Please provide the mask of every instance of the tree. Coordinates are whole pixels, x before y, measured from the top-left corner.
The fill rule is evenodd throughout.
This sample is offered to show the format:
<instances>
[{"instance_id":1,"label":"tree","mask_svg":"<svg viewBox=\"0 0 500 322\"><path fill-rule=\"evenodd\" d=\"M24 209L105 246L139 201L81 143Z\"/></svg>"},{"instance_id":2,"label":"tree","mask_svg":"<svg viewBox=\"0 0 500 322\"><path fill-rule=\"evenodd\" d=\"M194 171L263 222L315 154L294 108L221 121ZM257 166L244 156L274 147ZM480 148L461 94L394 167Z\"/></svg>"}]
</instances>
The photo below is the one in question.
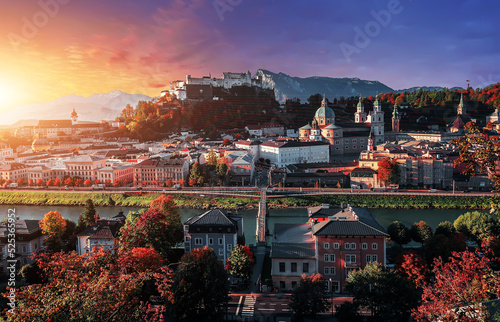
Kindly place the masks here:
<instances>
[{"instance_id":1,"label":"tree","mask_svg":"<svg viewBox=\"0 0 500 322\"><path fill-rule=\"evenodd\" d=\"M351 302L346 301L342 304L338 306L335 306L335 317L337 321L342 322L361 322L363 321L363 317L358 313L359 307L359 306Z\"/></svg>"},{"instance_id":2,"label":"tree","mask_svg":"<svg viewBox=\"0 0 500 322\"><path fill-rule=\"evenodd\" d=\"M445 262L440 258L435 258L433 271L434 277L434 283L429 283L424 285L422 297L422 304L417 308L412 311L412 316L418 320L465 321L481 321L488 320L487 315L486 306L481 306L478 304L496 296L500 290L500 278L492 272L488 265L488 258L485 256L479 256L473 252L465 251L463 252L453 252L449 262Z\"/></svg>"},{"instance_id":3,"label":"tree","mask_svg":"<svg viewBox=\"0 0 500 322\"><path fill-rule=\"evenodd\" d=\"M354 304L369 308L376 319L382 321L406 321L409 319L411 310L418 305L418 292L413 284L395 272L386 268L382 264L375 262L367 264L364 268L353 272L349 275L346 281L345 289L354 296Z\"/></svg>"},{"instance_id":4,"label":"tree","mask_svg":"<svg viewBox=\"0 0 500 322\"><path fill-rule=\"evenodd\" d=\"M36 185L39 186L43 185L43 181L40 177L38 180L37 178Z\"/></svg>"},{"instance_id":5,"label":"tree","mask_svg":"<svg viewBox=\"0 0 500 322\"><path fill-rule=\"evenodd\" d=\"M213 149L212 147L207 155L207 165L215 167L217 164L217 155Z\"/></svg>"},{"instance_id":6,"label":"tree","mask_svg":"<svg viewBox=\"0 0 500 322\"><path fill-rule=\"evenodd\" d=\"M231 145L231 141L230 140L226 138L226 139L223 140L222 145L227 146Z\"/></svg>"},{"instance_id":7,"label":"tree","mask_svg":"<svg viewBox=\"0 0 500 322\"><path fill-rule=\"evenodd\" d=\"M398 164L396 160L386 157L378 162L378 179L385 184L398 184L400 179L400 169Z\"/></svg>"},{"instance_id":8,"label":"tree","mask_svg":"<svg viewBox=\"0 0 500 322\"><path fill-rule=\"evenodd\" d=\"M394 222L390 224L387 230L388 234L389 234L391 239L401 245L409 243L411 240L410 232L408 228L403 224L398 221L394 221Z\"/></svg>"},{"instance_id":9,"label":"tree","mask_svg":"<svg viewBox=\"0 0 500 322\"><path fill-rule=\"evenodd\" d=\"M229 257L226 262L226 269L229 274L236 277L241 278L245 282L249 279L252 273L253 267L255 260L253 253L248 246L241 245L237 244L233 249Z\"/></svg>"},{"instance_id":10,"label":"tree","mask_svg":"<svg viewBox=\"0 0 500 322\"><path fill-rule=\"evenodd\" d=\"M30 178L28 181L28 184L30 187L34 185L34 180Z\"/></svg>"},{"instance_id":11,"label":"tree","mask_svg":"<svg viewBox=\"0 0 500 322\"><path fill-rule=\"evenodd\" d=\"M452 237L456 232L456 230L452 223L448 221L444 221L446 222L441 222L438 226L435 231L435 235L441 234L447 237Z\"/></svg>"},{"instance_id":12,"label":"tree","mask_svg":"<svg viewBox=\"0 0 500 322\"><path fill-rule=\"evenodd\" d=\"M217 257L212 249L207 246L195 249L182 257L181 262L175 275L172 287L173 293L173 302L170 307L173 316L179 321L197 319L211 320L215 321L222 318L227 303L229 299L228 294L229 285L228 284L227 274L222 263Z\"/></svg>"},{"instance_id":13,"label":"tree","mask_svg":"<svg viewBox=\"0 0 500 322\"><path fill-rule=\"evenodd\" d=\"M74 180L74 184L76 187L80 187L83 183L83 179L79 178L77 178Z\"/></svg>"},{"instance_id":14,"label":"tree","mask_svg":"<svg viewBox=\"0 0 500 322\"><path fill-rule=\"evenodd\" d=\"M421 256L417 254L413 251L408 251L397 258L397 267L396 271L403 276L408 280L415 284L415 287L422 287L428 279L430 274L428 265L426 260Z\"/></svg>"},{"instance_id":15,"label":"tree","mask_svg":"<svg viewBox=\"0 0 500 322\"><path fill-rule=\"evenodd\" d=\"M498 170L498 156L500 152L500 137L496 136L490 136L481 131L473 122L469 122L464 127L465 133L464 137L452 141L451 143L456 145L456 146L459 151L459 158L455 160L455 165L461 165L465 166L464 174L474 175L480 173L488 175L494 186L496 191L500 191L500 173Z\"/></svg>"},{"instance_id":16,"label":"tree","mask_svg":"<svg viewBox=\"0 0 500 322\"><path fill-rule=\"evenodd\" d=\"M47 179L46 186L49 187L51 186L54 185L54 182L50 179L48 181Z\"/></svg>"},{"instance_id":17,"label":"tree","mask_svg":"<svg viewBox=\"0 0 500 322\"><path fill-rule=\"evenodd\" d=\"M42 233L46 234L50 237L54 237L54 236L63 234L66 228L66 221L62 217L60 213L56 211L50 211L44 215L44 219L39 222L40 228L42 229Z\"/></svg>"},{"instance_id":18,"label":"tree","mask_svg":"<svg viewBox=\"0 0 500 322\"><path fill-rule=\"evenodd\" d=\"M460 233L456 233L450 237L440 234L435 235L426 242L422 248L422 252L428 262L433 262L434 258L440 257L446 262L453 252L458 252L466 250L466 242L464 234Z\"/></svg>"},{"instance_id":19,"label":"tree","mask_svg":"<svg viewBox=\"0 0 500 322\"><path fill-rule=\"evenodd\" d=\"M113 186L118 187L122 185L122 184L121 180L117 178L113 183Z\"/></svg>"},{"instance_id":20,"label":"tree","mask_svg":"<svg viewBox=\"0 0 500 322\"><path fill-rule=\"evenodd\" d=\"M72 186L73 185L73 181L71 177L69 177L64 180L64 185L68 186Z\"/></svg>"},{"instance_id":21,"label":"tree","mask_svg":"<svg viewBox=\"0 0 500 322\"><path fill-rule=\"evenodd\" d=\"M24 179L23 178L19 178L17 181L18 186L20 186L24 185Z\"/></svg>"},{"instance_id":22,"label":"tree","mask_svg":"<svg viewBox=\"0 0 500 322\"><path fill-rule=\"evenodd\" d=\"M112 183L111 179L106 179L105 181L105 185L108 187L109 187L113 184Z\"/></svg>"},{"instance_id":23,"label":"tree","mask_svg":"<svg viewBox=\"0 0 500 322\"><path fill-rule=\"evenodd\" d=\"M166 186L170 188L174 187L173 186L173 182L172 179L168 179L166 182Z\"/></svg>"},{"instance_id":24,"label":"tree","mask_svg":"<svg viewBox=\"0 0 500 322\"><path fill-rule=\"evenodd\" d=\"M57 176L55 180L54 179L54 184L55 186L60 187L60 183L61 185L60 180Z\"/></svg>"},{"instance_id":25,"label":"tree","mask_svg":"<svg viewBox=\"0 0 500 322\"><path fill-rule=\"evenodd\" d=\"M26 286L16 290L16 309L15 314L8 314L9 321L118 321L143 320L144 312L143 307L148 307L150 295L157 292L168 297L168 287L171 283L168 269L163 266L163 260L154 250L133 248L127 252L120 253L104 252L99 248L87 257L78 255L74 252L66 253L45 253L38 255L35 259L37 265L46 279L45 283ZM146 285L153 285L153 290L149 291Z\"/></svg>"},{"instance_id":26,"label":"tree","mask_svg":"<svg viewBox=\"0 0 500 322\"><path fill-rule=\"evenodd\" d=\"M77 230L78 233L83 231L84 230L88 227L94 226L96 221L96 212L92 199L88 198L85 202L85 206L84 211L79 217L78 223Z\"/></svg>"},{"instance_id":27,"label":"tree","mask_svg":"<svg viewBox=\"0 0 500 322\"><path fill-rule=\"evenodd\" d=\"M226 176L228 169L228 167L226 163L218 163L216 167L216 174L220 177L218 178L222 179Z\"/></svg>"},{"instance_id":28,"label":"tree","mask_svg":"<svg viewBox=\"0 0 500 322\"><path fill-rule=\"evenodd\" d=\"M316 316L316 314L324 312L328 309L328 296L323 279L321 274L313 274L309 276L302 274L301 279L298 286L293 290L290 302L290 307L293 313L297 318L301 319L305 316Z\"/></svg>"},{"instance_id":29,"label":"tree","mask_svg":"<svg viewBox=\"0 0 500 322\"><path fill-rule=\"evenodd\" d=\"M133 247L146 247L153 248L170 261L173 255L172 251L172 247L183 241L183 230L179 215L171 196L167 197L162 195L152 202L150 208L137 218L135 225L127 221L121 230L120 245L121 249L127 249Z\"/></svg>"},{"instance_id":30,"label":"tree","mask_svg":"<svg viewBox=\"0 0 500 322\"><path fill-rule=\"evenodd\" d=\"M498 220L493 218L490 214L484 213L477 211L468 212L458 217L454 222L454 226L457 231L461 232L469 239L475 241L479 243L485 238L497 235L500 230L500 226Z\"/></svg>"},{"instance_id":31,"label":"tree","mask_svg":"<svg viewBox=\"0 0 500 322\"><path fill-rule=\"evenodd\" d=\"M92 181L88 179L86 179L83 184L84 184L85 187L90 187L92 185Z\"/></svg>"},{"instance_id":32,"label":"tree","mask_svg":"<svg viewBox=\"0 0 500 322\"><path fill-rule=\"evenodd\" d=\"M417 242L422 244L422 245L433 236L432 228L426 223L423 221L419 221L421 222L415 223L413 224L410 230L410 234L412 239Z\"/></svg>"},{"instance_id":33,"label":"tree","mask_svg":"<svg viewBox=\"0 0 500 322\"><path fill-rule=\"evenodd\" d=\"M189 177L190 183L192 179L195 183L196 184L203 183L204 181L204 170L201 165L197 162L191 166ZM190 185L192 185L191 182Z\"/></svg>"}]
</instances>

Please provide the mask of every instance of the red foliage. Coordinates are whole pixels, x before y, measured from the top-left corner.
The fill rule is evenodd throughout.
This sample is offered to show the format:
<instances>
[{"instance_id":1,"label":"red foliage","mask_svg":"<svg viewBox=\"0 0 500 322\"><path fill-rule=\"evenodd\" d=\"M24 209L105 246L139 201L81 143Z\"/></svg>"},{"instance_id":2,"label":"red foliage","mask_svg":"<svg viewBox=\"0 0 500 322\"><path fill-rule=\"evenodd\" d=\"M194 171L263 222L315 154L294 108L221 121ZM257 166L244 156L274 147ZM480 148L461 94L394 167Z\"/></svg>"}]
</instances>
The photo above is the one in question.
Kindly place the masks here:
<instances>
[{"instance_id":1,"label":"red foliage","mask_svg":"<svg viewBox=\"0 0 500 322\"><path fill-rule=\"evenodd\" d=\"M61 183L59 178L57 177L54 181L54 185L58 187L60 187L60 185Z\"/></svg>"},{"instance_id":2,"label":"red foliage","mask_svg":"<svg viewBox=\"0 0 500 322\"><path fill-rule=\"evenodd\" d=\"M402 254L396 259L397 265L397 272L405 277L416 285L416 287L421 287L425 284L429 277L429 268L427 263L425 259L412 251L408 251L407 253Z\"/></svg>"},{"instance_id":3,"label":"red foliage","mask_svg":"<svg viewBox=\"0 0 500 322\"><path fill-rule=\"evenodd\" d=\"M88 187L92 185L92 184L91 180L87 179L86 179L83 184L84 184L84 186Z\"/></svg>"}]
</instances>

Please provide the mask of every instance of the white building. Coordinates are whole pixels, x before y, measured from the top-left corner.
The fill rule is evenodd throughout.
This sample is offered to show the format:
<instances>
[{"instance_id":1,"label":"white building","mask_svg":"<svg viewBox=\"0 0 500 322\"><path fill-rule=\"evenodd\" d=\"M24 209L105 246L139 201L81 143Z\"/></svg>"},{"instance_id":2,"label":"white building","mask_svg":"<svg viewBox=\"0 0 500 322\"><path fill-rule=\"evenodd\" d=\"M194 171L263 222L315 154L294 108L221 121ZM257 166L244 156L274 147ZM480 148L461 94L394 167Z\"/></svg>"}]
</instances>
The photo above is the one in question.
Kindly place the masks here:
<instances>
[{"instance_id":1,"label":"white building","mask_svg":"<svg viewBox=\"0 0 500 322\"><path fill-rule=\"evenodd\" d=\"M304 142L286 141L282 142L268 141L261 144L259 148L259 152L260 158L269 159L271 164L276 167L281 168L291 164L306 163L310 163L329 162L329 143L321 142Z\"/></svg>"}]
</instances>

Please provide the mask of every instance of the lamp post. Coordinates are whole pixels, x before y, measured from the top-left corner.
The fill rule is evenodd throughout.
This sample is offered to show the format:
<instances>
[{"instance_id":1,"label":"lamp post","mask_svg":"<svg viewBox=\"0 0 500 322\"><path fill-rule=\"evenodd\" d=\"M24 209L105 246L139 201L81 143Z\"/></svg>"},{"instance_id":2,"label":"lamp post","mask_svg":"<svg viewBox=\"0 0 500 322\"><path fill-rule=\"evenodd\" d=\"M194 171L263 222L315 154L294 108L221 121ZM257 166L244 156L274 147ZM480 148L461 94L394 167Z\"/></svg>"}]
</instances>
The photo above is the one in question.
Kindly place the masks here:
<instances>
[{"instance_id":1,"label":"lamp post","mask_svg":"<svg viewBox=\"0 0 500 322\"><path fill-rule=\"evenodd\" d=\"M331 291L331 303L332 301L331 305L332 319L334 315L333 299L333 289L332 278L329 278Z\"/></svg>"}]
</instances>

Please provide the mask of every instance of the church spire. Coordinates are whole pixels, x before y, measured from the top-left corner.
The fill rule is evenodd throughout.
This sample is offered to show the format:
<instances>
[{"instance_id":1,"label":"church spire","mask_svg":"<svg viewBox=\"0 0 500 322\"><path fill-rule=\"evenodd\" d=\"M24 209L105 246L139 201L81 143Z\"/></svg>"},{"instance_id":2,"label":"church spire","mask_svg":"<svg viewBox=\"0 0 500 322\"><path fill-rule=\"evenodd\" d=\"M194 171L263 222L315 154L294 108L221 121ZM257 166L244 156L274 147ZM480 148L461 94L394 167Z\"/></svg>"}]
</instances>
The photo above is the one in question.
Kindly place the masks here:
<instances>
[{"instance_id":1,"label":"church spire","mask_svg":"<svg viewBox=\"0 0 500 322\"><path fill-rule=\"evenodd\" d=\"M464 106L463 93L461 93L461 96L459 104L457 110L457 114L459 115L463 115L467 114L465 104Z\"/></svg>"}]
</instances>

